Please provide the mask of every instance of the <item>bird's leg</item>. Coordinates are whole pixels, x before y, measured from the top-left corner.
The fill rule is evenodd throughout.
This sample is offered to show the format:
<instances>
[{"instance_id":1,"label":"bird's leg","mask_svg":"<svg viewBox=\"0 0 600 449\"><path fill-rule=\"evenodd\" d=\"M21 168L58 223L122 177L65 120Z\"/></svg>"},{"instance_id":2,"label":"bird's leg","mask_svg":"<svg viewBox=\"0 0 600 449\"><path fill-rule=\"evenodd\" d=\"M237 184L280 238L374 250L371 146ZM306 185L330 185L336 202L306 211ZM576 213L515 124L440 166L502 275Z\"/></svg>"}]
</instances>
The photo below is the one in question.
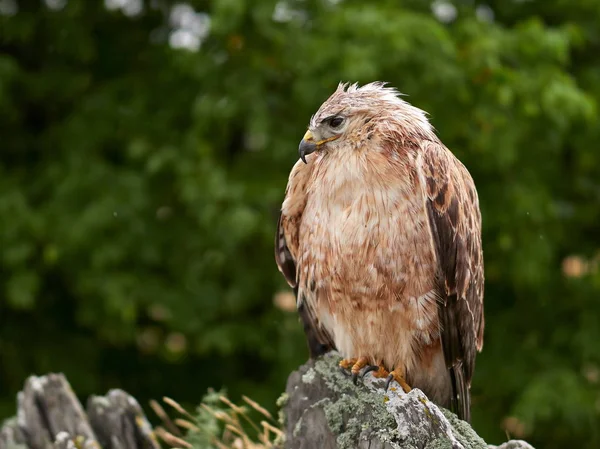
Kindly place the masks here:
<instances>
[{"instance_id":1,"label":"bird's leg","mask_svg":"<svg viewBox=\"0 0 600 449\"><path fill-rule=\"evenodd\" d=\"M374 371L373 376L377 378L386 378L385 390L387 391L392 380L396 380L403 390L407 393L411 391L411 387L409 386L404 378L404 373L402 369L397 368L390 372L386 369L382 362L378 366L374 366L368 367L363 374L363 375L370 371Z\"/></svg>"},{"instance_id":2,"label":"bird's leg","mask_svg":"<svg viewBox=\"0 0 600 449\"><path fill-rule=\"evenodd\" d=\"M362 378L363 377L368 373L373 371L373 376L377 378L387 378L389 374L389 372L384 366L382 361L380 361L378 365L372 365L367 367L362 374Z\"/></svg>"},{"instance_id":3,"label":"bird's leg","mask_svg":"<svg viewBox=\"0 0 600 449\"><path fill-rule=\"evenodd\" d=\"M340 367L346 370L350 369L353 381L356 385L359 374L362 379L368 372L373 372L373 376L377 378L386 378L385 390L387 391L392 380L396 380L398 383L406 393L410 392L412 388L406 382L403 369L397 368L390 372L385 367L382 361L377 365L369 365L369 359L366 357L360 357L358 358L344 359L339 362ZM364 372L360 373L361 369Z\"/></svg>"},{"instance_id":4,"label":"bird's leg","mask_svg":"<svg viewBox=\"0 0 600 449\"><path fill-rule=\"evenodd\" d=\"M396 381L402 388L405 393L409 393L411 391L411 387L406 382L403 370L396 368L391 372L390 372L388 376L386 381L385 390L387 391L392 380L396 380Z\"/></svg>"},{"instance_id":5,"label":"bird's leg","mask_svg":"<svg viewBox=\"0 0 600 449\"><path fill-rule=\"evenodd\" d=\"M382 368L378 365L370 365L365 368L360 376L361 378L365 378L363 377L370 372L377 371Z\"/></svg>"},{"instance_id":6,"label":"bird's leg","mask_svg":"<svg viewBox=\"0 0 600 449\"><path fill-rule=\"evenodd\" d=\"M355 384L357 383L358 376L361 369L368 365L368 357L359 357L357 360L356 358L350 359L343 359L338 365L344 369L350 368L352 379Z\"/></svg>"},{"instance_id":7,"label":"bird's leg","mask_svg":"<svg viewBox=\"0 0 600 449\"><path fill-rule=\"evenodd\" d=\"M339 362L339 366L344 369L348 369L352 367L357 361L357 358L351 358L349 359L343 359Z\"/></svg>"}]
</instances>

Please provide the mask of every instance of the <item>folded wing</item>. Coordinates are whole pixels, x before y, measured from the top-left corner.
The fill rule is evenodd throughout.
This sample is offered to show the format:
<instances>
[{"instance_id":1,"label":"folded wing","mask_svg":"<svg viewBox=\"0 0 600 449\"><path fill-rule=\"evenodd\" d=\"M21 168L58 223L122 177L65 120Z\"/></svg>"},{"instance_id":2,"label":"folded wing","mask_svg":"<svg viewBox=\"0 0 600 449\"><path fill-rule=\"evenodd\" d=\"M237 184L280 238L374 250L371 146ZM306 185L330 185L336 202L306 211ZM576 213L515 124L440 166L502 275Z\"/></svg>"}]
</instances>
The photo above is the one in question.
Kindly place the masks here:
<instances>
[{"instance_id":1,"label":"folded wing","mask_svg":"<svg viewBox=\"0 0 600 449\"><path fill-rule=\"evenodd\" d=\"M450 373L453 393L452 408L463 420L470 421L470 394L469 390L474 368L476 354L483 346L484 317L483 313L484 269L481 242L481 219L477 193L472 179L466 168L440 143L427 141L423 143L422 168L425 178L427 194L427 208L432 235L438 258L439 270L439 293L440 297L439 312L445 361Z\"/></svg>"},{"instance_id":2,"label":"folded wing","mask_svg":"<svg viewBox=\"0 0 600 449\"><path fill-rule=\"evenodd\" d=\"M279 269L288 283L294 290L298 310L307 339L311 358L314 358L335 348L330 334L321 326L313 309L307 305L302 288L298 285L296 255L298 248L298 238L306 199L305 185L310 165L296 164L290 175L290 179L286 191L286 196L278 222L275 243L275 258Z\"/></svg>"}]
</instances>

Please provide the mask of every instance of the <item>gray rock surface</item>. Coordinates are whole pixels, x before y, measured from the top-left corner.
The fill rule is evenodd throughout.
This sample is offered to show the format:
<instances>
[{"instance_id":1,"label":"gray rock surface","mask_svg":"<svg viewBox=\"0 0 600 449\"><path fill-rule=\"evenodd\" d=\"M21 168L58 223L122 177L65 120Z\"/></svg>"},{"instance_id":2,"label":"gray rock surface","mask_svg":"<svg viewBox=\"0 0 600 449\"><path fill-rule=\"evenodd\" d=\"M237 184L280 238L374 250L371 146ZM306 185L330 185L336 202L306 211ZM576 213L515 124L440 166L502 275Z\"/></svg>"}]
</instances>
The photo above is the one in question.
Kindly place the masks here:
<instances>
[{"instance_id":1,"label":"gray rock surface","mask_svg":"<svg viewBox=\"0 0 600 449\"><path fill-rule=\"evenodd\" d=\"M452 413L435 405L417 388L407 394L393 381L388 392L384 391L385 380L375 378L369 373L356 386L338 365L340 358L337 354L331 353L318 360L308 362L289 376L284 399L285 449L440 449L444 448L459 449L488 449L493 447L486 444L467 423L459 419ZM526 442L512 441L502 445L497 449L533 449Z\"/></svg>"},{"instance_id":2,"label":"gray rock surface","mask_svg":"<svg viewBox=\"0 0 600 449\"><path fill-rule=\"evenodd\" d=\"M17 417L7 421L0 427L0 449L99 449L101 446L106 449L160 449L159 445L152 433L150 425L136 400L121 390L112 390L105 396L92 396L88 402L87 414L63 374L49 374L44 376L32 376L27 379L23 391L19 392L17 398Z\"/></svg>"},{"instance_id":3,"label":"gray rock surface","mask_svg":"<svg viewBox=\"0 0 600 449\"><path fill-rule=\"evenodd\" d=\"M144 449L157 449L159 446L153 433L152 428L139 404L136 399L119 389L112 389L104 396L91 396L87 403L87 412L88 418L102 448L121 449L135 448Z\"/></svg>"},{"instance_id":4,"label":"gray rock surface","mask_svg":"<svg viewBox=\"0 0 600 449\"><path fill-rule=\"evenodd\" d=\"M489 449L535 449L530 444L522 440L511 440L498 446L489 445Z\"/></svg>"},{"instance_id":5,"label":"gray rock surface","mask_svg":"<svg viewBox=\"0 0 600 449\"><path fill-rule=\"evenodd\" d=\"M460 420L452 413L435 405L417 388L406 395L395 381L388 391L384 391L384 380L374 378L370 373L357 385L338 367L339 357L333 352L316 361L310 361L290 375L285 393L278 404L282 405L285 429L285 449L534 449L524 441L514 440L498 446L487 445L466 422ZM85 411L62 373L43 376L30 376L17 398L17 417L7 421L0 426L0 449L134 449L160 449L141 407L135 399L122 390L111 390L106 396L91 396Z\"/></svg>"}]
</instances>

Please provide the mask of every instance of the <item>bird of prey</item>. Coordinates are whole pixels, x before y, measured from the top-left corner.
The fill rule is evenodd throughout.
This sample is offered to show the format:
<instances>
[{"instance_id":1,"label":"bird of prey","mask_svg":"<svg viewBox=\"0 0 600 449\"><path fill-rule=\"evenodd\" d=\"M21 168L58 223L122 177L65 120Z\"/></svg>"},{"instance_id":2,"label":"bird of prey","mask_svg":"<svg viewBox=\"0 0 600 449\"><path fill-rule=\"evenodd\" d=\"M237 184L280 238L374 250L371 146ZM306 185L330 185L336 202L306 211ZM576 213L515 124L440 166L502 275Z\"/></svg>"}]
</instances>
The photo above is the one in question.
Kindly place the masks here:
<instances>
[{"instance_id":1,"label":"bird of prey","mask_svg":"<svg viewBox=\"0 0 600 449\"><path fill-rule=\"evenodd\" d=\"M397 380L405 391L417 386L435 403L454 410L461 419L470 421L470 388L476 354L482 348L484 324L483 310L484 270L481 243L481 219L477 192L471 176L465 167L437 137L424 112L400 98L398 91L379 81L362 86L341 84L313 116L299 147L300 158L291 171L277 229L275 255L278 267L296 294L297 307L306 332L311 358L335 348L344 358L339 365L351 371L353 377L371 370L378 377Z\"/></svg>"}]
</instances>

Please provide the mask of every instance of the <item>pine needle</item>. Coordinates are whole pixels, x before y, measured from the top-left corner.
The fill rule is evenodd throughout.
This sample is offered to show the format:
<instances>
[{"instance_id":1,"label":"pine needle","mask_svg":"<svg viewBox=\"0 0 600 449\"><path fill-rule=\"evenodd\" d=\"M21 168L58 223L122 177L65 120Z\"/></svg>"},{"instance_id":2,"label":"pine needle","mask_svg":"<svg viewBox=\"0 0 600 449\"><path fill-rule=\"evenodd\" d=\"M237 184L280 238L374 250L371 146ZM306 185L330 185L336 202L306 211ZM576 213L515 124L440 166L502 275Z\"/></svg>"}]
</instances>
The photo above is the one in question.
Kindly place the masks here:
<instances>
[{"instance_id":1,"label":"pine needle","mask_svg":"<svg viewBox=\"0 0 600 449\"><path fill-rule=\"evenodd\" d=\"M246 396L241 396L246 405L236 405L224 395L220 395L200 404L198 417L194 417L178 403L169 397L163 397L164 402L185 417L171 420L161 405L155 401L151 401L151 407L168 427L175 427L176 431L169 431L162 427L156 428L156 435L171 448L194 449L194 445L184 439L190 438L193 443L194 434L205 437L215 449L273 449L276 441L283 435L283 431L275 426L275 422L270 412L255 401ZM253 410L266 418L260 421L259 427L250 416ZM243 420L250 424L254 430L251 435L247 433L247 427ZM181 435L182 431L186 433L186 437L180 437L175 434ZM219 406L218 402L224 403L227 408ZM207 427L206 420L212 423Z\"/></svg>"},{"instance_id":2,"label":"pine needle","mask_svg":"<svg viewBox=\"0 0 600 449\"><path fill-rule=\"evenodd\" d=\"M233 403L227 398L224 396L220 396L219 399L220 400L227 405L233 410L237 413L244 414L245 410L241 407L238 406Z\"/></svg>"},{"instance_id":3,"label":"pine needle","mask_svg":"<svg viewBox=\"0 0 600 449\"><path fill-rule=\"evenodd\" d=\"M237 421L235 420L229 415L221 411L216 411L212 409L212 408L205 404L201 404L201 408L202 408L207 411L218 420L228 423L233 423L234 425Z\"/></svg>"},{"instance_id":4,"label":"pine needle","mask_svg":"<svg viewBox=\"0 0 600 449\"><path fill-rule=\"evenodd\" d=\"M195 425L191 422L183 419L178 418L174 421L177 426L193 431L199 431L200 429Z\"/></svg>"},{"instance_id":5,"label":"pine needle","mask_svg":"<svg viewBox=\"0 0 600 449\"><path fill-rule=\"evenodd\" d=\"M179 436L182 435L178 428L174 425L170 418L162 406L158 402L154 400L150 400L150 406L153 410L156 415L160 418L163 423L169 430L171 432Z\"/></svg>"},{"instance_id":6,"label":"pine needle","mask_svg":"<svg viewBox=\"0 0 600 449\"><path fill-rule=\"evenodd\" d=\"M261 425L265 428L274 433L275 435L280 436L284 434L282 430L281 429L276 427L265 421L261 421Z\"/></svg>"},{"instance_id":7,"label":"pine needle","mask_svg":"<svg viewBox=\"0 0 600 449\"><path fill-rule=\"evenodd\" d=\"M239 429L234 426L227 424L226 427L227 429L236 434L239 436L245 436L243 432Z\"/></svg>"},{"instance_id":8,"label":"pine needle","mask_svg":"<svg viewBox=\"0 0 600 449\"><path fill-rule=\"evenodd\" d=\"M193 447L190 443L174 435L162 428L158 427L155 432L164 442L172 446L176 447L180 447L190 449Z\"/></svg>"},{"instance_id":9,"label":"pine needle","mask_svg":"<svg viewBox=\"0 0 600 449\"><path fill-rule=\"evenodd\" d=\"M254 428L257 433L260 433L260 429L254 422L251 418L247 416L247 413L245 409L234 404L227 398L223 396L220 396L219 399L226 404L232 408L232 410L241 416ZM241 425L238 426L241 427Z\"/></svg>"},{"instance_id":10,"label":"pine needle","mask_svg":"<svg viewBox=\"0 0 600 449\"><path fill-rule=\"evenodd\" d=\"M242 395L242 399L248 404L255 410L262 414L266 417L272 420L273 420L273 418L271 414L266 409L261 406L256 402L252 400L248 397L244 395Z\"/></svg>"},{"instance_id":11,"label":"pine needle","mask_svg":"<svg viewBox=\"0 0 600 449\"><path fill-rule=\"evenodd\" d=\"M182 414L191 418L193 419L195 418L178 403L174 400L168 397L163 397L163 401L169 405L181 414Z\"/></svg>"}]
</instances>

